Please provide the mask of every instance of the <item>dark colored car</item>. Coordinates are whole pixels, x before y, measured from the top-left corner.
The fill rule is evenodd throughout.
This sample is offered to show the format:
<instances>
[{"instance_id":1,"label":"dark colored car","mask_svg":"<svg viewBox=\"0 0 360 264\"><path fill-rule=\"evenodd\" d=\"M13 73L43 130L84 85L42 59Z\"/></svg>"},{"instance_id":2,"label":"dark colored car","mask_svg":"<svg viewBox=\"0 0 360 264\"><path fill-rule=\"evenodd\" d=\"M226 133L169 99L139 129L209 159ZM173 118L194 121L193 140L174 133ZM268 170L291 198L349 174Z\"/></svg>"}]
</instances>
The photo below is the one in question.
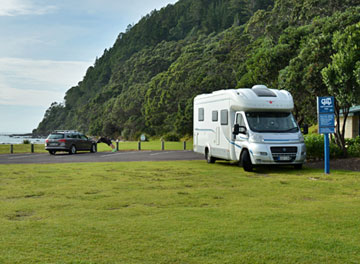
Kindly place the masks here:
<instances>
[{"instance_id":1,"label":"dark colored car","mask_svg":"<svg viewBox=\"0 0 360 264\"><path fill-rule=\"evenodd\" d=\"M89 151L93 153L97 152L97 146L96 142L82 134L76 131L67 131L57 130L50 134L45 141L45 149L49 151L50 154L54 155L56 152L61 151L69 152L69 154L74 154L78 151Z\"/></svg>"}]
</instances>

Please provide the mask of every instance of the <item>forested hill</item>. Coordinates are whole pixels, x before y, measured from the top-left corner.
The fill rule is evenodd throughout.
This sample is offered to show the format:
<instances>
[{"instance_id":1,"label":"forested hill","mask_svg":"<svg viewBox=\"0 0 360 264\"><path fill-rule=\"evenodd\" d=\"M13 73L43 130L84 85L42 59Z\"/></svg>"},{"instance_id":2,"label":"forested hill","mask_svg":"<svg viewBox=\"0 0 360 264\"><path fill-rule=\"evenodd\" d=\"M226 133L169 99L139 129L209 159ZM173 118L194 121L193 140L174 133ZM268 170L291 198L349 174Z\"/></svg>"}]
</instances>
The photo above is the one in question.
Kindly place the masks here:
<instances>
[{"instance_id":1,"label":"forested hill","mask_svg":"<svg viewBox=\"0 0 360 264\"><path fill-rule=\"evenodd\" d=\"M270 87L290 90L294 97L296 107L294 113L299 122L315 120L314 96L327 94L328 87L323 79L321 71L332 63L334 55L347 45L336 45L340 41L347 42L347 34L360 30L360 0L181 0L174 4L150 13L133 26L129 26L125 33L120 33L113 47L103 53L87 71L83 80L66 92L64 103L53 103L46 112L43 120L33 132L37 134L45 134L55 129L76 129L92 135L122 136L126 138L136 138L141 133L160 136L169 133L175 133L181 135L192 135L192 101L195 95L221 89L244 87L250 87L256 84L265 84ZM358 63L358 77L360 81L360 63Z\"/></svg>"}]
</instances>

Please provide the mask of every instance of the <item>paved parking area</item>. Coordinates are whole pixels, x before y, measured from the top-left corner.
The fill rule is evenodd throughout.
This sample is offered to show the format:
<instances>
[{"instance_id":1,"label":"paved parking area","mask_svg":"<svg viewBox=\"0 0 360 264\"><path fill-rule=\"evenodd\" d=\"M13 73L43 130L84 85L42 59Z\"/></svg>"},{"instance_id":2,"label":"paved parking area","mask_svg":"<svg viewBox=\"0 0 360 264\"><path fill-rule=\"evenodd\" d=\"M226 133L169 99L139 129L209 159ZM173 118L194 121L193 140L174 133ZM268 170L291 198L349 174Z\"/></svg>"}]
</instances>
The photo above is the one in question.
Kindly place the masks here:
<instances>
[{"instance_id":1,"label":"paved parking area","mask_svg":"<svg viewBox=\"0 0 360 264\"><path fill-rule=\"evenodd\" d=\"M70 155L66 153L58 153L55 155L51 155L47 153L21 154L0 154L0 164L39 164L62 163L92 162L119 162L142 161L164 161L187 160L200 160L205 159L203 155L189 151L121 151L116 153L108 152L100 152L96 153L80 152L74 155Z\"/></svg>"}]
</instances>

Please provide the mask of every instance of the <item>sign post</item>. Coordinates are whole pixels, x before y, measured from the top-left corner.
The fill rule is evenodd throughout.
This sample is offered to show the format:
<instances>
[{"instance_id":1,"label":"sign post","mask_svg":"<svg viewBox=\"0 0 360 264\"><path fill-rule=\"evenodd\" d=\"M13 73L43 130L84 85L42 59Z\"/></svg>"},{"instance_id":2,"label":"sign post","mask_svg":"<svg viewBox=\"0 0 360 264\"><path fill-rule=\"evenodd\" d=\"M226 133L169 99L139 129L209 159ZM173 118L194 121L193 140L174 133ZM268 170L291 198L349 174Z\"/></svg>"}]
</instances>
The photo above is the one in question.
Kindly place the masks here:
<instances>
[{"instance_id":1,"label":"sign post","mask_svg":"<svg viewBox=\"0 0 360 264\"><path fill-rule=\"evenodd\" d=\"M320 134L324 134L324 158L325 164L324 168L325 174L329 174L330 172L330 150L329 137L329 133L334 133L335 131L335 127L334 104L334 97L317 97L317 106L318 120L319 132Z\"/></svg>"}]
</instances>

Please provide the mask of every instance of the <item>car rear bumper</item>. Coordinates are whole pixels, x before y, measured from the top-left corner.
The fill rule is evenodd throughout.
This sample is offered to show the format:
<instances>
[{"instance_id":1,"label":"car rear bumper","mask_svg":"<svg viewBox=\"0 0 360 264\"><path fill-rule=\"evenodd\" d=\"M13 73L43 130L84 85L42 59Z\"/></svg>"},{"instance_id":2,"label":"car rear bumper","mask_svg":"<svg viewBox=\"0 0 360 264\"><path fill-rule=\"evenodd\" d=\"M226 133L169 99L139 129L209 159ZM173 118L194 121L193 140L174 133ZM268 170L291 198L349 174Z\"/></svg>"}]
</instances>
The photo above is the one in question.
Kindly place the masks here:
<instances>
[{"instance_id":1,"label":"car rear bumper","mask_svg":"<svg viewBox=\"0 0 360 264\"><path fill-rule=\"evenodd\" d=\"M45 150L52 151L68 151L71 149L64 147L58 147L48 146L50 147L45 147Z\"/></svg>"}]
</instances>

